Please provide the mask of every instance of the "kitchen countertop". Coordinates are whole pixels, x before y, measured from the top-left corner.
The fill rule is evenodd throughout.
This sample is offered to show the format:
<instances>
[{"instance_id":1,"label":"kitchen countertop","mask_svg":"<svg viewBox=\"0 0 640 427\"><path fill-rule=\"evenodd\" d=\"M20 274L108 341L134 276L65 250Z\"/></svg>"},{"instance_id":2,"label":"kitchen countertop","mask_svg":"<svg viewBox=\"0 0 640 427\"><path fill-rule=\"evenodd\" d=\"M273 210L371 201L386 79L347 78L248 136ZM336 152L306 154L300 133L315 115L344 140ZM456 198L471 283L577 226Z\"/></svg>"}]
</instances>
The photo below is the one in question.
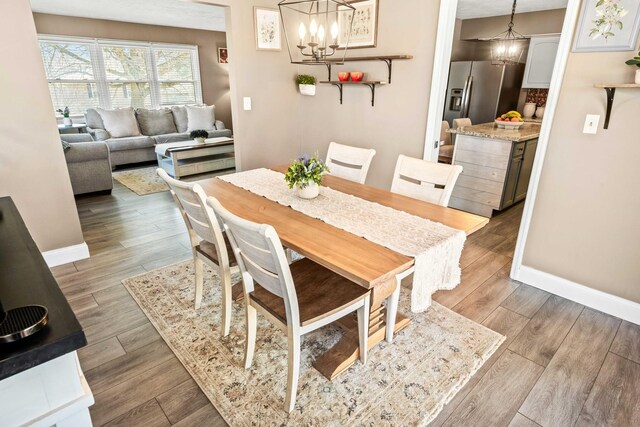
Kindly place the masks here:
<instances>
[{"instance_id":1,"label":"kitchen countertop","mask_svg":"<svg viewBox=\"0 0 640 427\"><path fill-rule=\"evenodd\" d=\"M32 336L10 343L0 343L0 380L1 380L78 349L86 345L86 339L83 330L26 227L15 205L10 197L0 197L0 298L5 311L21 306L36 304L47 307L49 315L49 324Z\"/></svg>"},{"instance_id":2,"label":"kitchen countertop","mask_svg":"<svg viewBox=\"0 0 640 427\"><path fill-rule=\"evenodd\" d=\"M475 125L462 127L457 129L451 129L449 132L453 134L466 135L471 136L517 142L528 141L539 137L541 125L534 123L524 123L518 130L513 130L499 129L495 123L484 123Z\"/></svg>"}]
</instances>

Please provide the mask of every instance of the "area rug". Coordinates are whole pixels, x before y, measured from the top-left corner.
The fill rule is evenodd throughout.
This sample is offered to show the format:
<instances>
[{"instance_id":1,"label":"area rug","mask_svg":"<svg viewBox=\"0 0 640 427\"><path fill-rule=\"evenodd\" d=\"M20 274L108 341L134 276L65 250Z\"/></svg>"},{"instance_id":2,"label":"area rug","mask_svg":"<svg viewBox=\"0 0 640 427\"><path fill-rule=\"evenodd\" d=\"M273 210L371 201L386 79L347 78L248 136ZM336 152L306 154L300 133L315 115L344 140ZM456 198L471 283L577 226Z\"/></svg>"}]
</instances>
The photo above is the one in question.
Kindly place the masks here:
<instances>
[{"instance_id":1,"label":"area rug","mask_svg":"<svg viewBox=\"0 0 640 427\"><path fill-rule=\"evenodd\" d=\"M258 336L253 367L247 371L242 366L244 347L244 311L242 302L234 303L230 336L222 338L220 333L221 295L218 277L210 269L206 269L205 292L201 308L196 311L193 306L194 290L193 262L187 261L127 279L123 283L163 338L228 424L232 426L307 425L338 426L427 425L504 341L504 337L435 303L426 312L412 315L412 323L395 338L392 344L382 343L370 350L367 365L358 362L331 382L312 367L313 361L341 338L341 330L330 325L305 337L302 348L300 377L295 410L289 415L283 409L287 372L287 337L258 314ZM399 309L403 313L410 313L409 292L402 292Z\"/></svg>"},{"instance_id":2,"label":"area rug","mask_svg":"<svg viewBox=\"0 0 640 427\"><path fill-rule=\"evenodd\" d=\"M156 173L157 166L143 168L119 171L114 171L112 174L113 178L140 196L166 191L169 189L165 182ZM189 176L181 178L181 180L188 181L193 181L203 179L234 172L234 170L229 171L214 172Z\"/></svg>"}]
</instances>

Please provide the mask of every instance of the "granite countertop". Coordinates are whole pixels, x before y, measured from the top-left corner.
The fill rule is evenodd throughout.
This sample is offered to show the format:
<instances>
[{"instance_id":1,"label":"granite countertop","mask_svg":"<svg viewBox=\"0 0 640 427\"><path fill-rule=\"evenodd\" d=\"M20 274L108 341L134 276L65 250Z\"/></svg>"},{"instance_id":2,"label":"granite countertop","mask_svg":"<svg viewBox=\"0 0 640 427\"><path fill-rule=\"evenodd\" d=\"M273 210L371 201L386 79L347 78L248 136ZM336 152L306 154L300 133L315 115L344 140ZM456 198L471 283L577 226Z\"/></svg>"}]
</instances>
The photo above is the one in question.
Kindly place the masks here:
<instances>
[{"instance_id":1,"label":"granite countertop","mask_svg":"<svg viewBox=\"0 0 640 427\"><path fill-rule=\"evenodd\" d=\"M518 130L513 130L499 129L495 123L486 123L475 125L462 127L457 129L451 129L449 133L471 136L517 142L527 141L539 137L541 125L534 123L524 123Z\"/></svg>"},{"instance_id":2,"label":"granite countertop","mask_svg":"<svg viewBox=\"0 0 640 427\"><path fill-rule=\"evenodd\" d=\"M87 344L83 330L26 227L16 207L10 197L0 197L0 299L5 310L32 304L38 304L47 307L49 314L49 323L43 329L28 337L12 343L0 343L0 380L4 379L43 363L76 350Z\"/></svg>"}]
</instances>

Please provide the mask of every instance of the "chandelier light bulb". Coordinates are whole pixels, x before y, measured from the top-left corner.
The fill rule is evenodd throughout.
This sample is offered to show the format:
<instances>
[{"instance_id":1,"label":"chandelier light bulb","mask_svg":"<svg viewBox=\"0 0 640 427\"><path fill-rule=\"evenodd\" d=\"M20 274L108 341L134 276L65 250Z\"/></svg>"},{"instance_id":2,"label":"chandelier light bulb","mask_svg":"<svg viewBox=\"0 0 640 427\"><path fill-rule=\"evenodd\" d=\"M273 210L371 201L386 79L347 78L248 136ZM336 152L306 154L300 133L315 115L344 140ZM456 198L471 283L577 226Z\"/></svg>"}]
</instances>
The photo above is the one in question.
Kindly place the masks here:
<instances>
[{"instance_id":1,"label":"chandelier light bulb","mask_svg":"<svg viewBox=\"0 0 640 427\"><path fill-rule=\"evenodd\" d=\"M299 29L299 34L301 42L303 41L306 35L306 28L304 24L304 23L301 22L298 31Z\"/></svg>"},{"instance_id":2,"label":"chandelier light bulb","mask_svg":"<svg viewBox=\"0 0 640 427\"><path fill-rule=\"evenodd\" d=\"M337 39L339 31L339 28L337 22L334 21L334 22L331 27L331 33L332 39L335 41Z\"/></svg>"},{"instance_id":3,"label":"chandelier light bulb","mask_svg":"<svg viewBox=\"0 0 640 427\"><path fill-rule=\"evenodd\" d=\"M318 38L320 42L324 41L325 35L325 30L323 25L320 25L318 29Z\"/></svg>"},{"instance_id":4,"label":"chandelier light bulb","mask_svg":"<svg viewBox=\"0 0 640 427\"><path fill-rule=\"evenodd\" d=\"M312 19L309 29L310 35L313 37L315 37L318 30L318 27L316 22L315 19Z\"/></svg>"}]
</instances>

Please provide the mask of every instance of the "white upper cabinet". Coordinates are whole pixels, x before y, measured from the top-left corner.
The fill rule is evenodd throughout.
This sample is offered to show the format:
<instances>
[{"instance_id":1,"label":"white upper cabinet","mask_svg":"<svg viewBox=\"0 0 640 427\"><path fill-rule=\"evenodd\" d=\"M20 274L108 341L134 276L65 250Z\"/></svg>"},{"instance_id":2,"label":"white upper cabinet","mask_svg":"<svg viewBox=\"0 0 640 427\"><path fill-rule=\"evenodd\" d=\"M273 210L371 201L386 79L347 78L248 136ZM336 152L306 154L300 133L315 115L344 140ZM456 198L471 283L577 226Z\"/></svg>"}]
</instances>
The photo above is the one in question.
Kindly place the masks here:
<instances>
[{"instance_id":1,"label":"white upper cabinet","mask_svg":"<svg viewBox=\"0 0 640 427\"><path fill-rule=\"evenodd\" d=\"M549 88L554 65L559 43L560 36L537 36L531 38L528 53L522 88Z\"/></svg>"}]
</instances>

